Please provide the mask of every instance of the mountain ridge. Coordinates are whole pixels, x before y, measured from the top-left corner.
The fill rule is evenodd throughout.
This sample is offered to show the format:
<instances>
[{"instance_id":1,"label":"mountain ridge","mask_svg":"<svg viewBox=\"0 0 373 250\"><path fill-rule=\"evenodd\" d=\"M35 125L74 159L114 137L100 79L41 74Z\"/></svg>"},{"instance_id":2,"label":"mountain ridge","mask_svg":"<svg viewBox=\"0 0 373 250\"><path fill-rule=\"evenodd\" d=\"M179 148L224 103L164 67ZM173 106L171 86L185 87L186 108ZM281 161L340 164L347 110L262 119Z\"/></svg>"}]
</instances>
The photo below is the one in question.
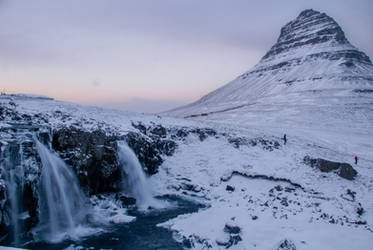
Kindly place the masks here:
<instances>
[{"instance_id":1,"label":"mountain ridge","mask_svg":"<svg viewBox=\"0 0 373 250\"><path fill-rule=\"evenodd\" d=\"M297 18L287 23L282 29L278 40L254 67L227 84L209 93L196 102L162 113L166 115L189 118L201 116L205 117L209 114L220 113L230 110L254 104L261 98L278 95L287 96L289 93L337 89L353 91L358 90L373 89L373 66L369 57L351 44L346 37L342 29L335 20L324 13L309 9L301 12Z\"/></svg>"}]
</instances>

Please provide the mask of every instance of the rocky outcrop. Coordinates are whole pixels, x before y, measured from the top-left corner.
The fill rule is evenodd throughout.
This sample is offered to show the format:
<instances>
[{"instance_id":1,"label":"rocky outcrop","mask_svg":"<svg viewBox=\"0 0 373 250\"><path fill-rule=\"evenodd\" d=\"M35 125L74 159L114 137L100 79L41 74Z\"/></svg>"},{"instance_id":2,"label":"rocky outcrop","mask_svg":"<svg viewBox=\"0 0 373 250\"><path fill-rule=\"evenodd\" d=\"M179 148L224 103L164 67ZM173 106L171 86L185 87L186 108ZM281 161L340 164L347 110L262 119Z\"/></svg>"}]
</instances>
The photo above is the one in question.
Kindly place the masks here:
<instances>
[{"instance_id":1,"label":"rocky outcrop","mask_svg":"<svg viewBox=\"0 0 373 250\"><path fill-rule=\"evenodd\" d=\"M131 132L126 135L126 140L129 147L131 147L134 152L138 158L144 169L148 174L153 174L157 173L159 167L163 162L163 160L160 153L164 152L169 155L175 150L176 144L175 145L171 143L167 143L167 141L159 140L154 141L154 140L148 137L142 135L138 133Z\"/></svg>"},{"instance_id":2,"label":"rocky outcrop","mask_svg":"<svg viewBox=\"0 0 373 250\"><path fill-rule=\"evenodd\" d=\"M117 138L113 136L108 135L103 131L99 130L88 132L72 127L70 128L65 128L53 131L52 146L55 151L58 152L62 159L67 163L74 168L80 183L82 187L88 189L90 194L116 191L120 190L121 172L117 156Z\"/></svg>"},{"instance_id":3,"label":"rocky outcrop","mask_svg":"<svg viewBox=\"0 0 373 250\"><path fill-rule=\"evenodd\" d=\"M120 136L108 135L105 131L99 130L90 132L81 130L74 127L70 128L64 128L53 132L52 146L67 163L73 167L77 175L82 186L88 188L91 194L118 191L120 187L121 173L117 153L117 141L122 140L126 141L129 147L134 151L145 171L150 175L157 173L159 167L163 162L162 155L171 156L174 152L177 146L175 142L164 138L167 130L159 125L151 130L148 130L152 137L147 136L140 133L130 132L126 135ZM141 130L147 133L146 127L141 126Z\"/></svg>"},{"instance_id":4,"label":"rocky outcrop","mask_svg":"<svg viewBox=\"0 0 373 250\"><path fill-rule=\"evenodd\" d=\"M280 147L280 143L276 140L272 140L261 138L252 138L252 139L241 137L228 137L228 142L234 146L235 148L239 148L241 146L260 146L265 150L273 151L275 149L279 149Z\"/></svg>"},{"instance_id":5,"label":"rocky outcrop","mask_svg":"<svg viewBox=\"0 0 373 250\"><path fill-rule=\"evenodd\" d=\"M242 239L240 235L241 231L241 228L232 221L231 221L227 223L226 222L224 229L224 231L227 235L228 236L224 239L220 239L216 240L217 245L219 246L223 246L228 249L229 248L234 245L238 244Z\"/></svg>"},{"instance_id":6,"label":"rocky outcrop","mask_svg":"<svg viewBox=\"0 0 373 250\"><path fill-rule=\"evenodd\" d=\"M339 176L348 180L353 180L357 174L357 172L350 164L346 163L335 162L319 158L315 158L315 159L308 156L307 156L305 157L304 158L304 163L318 169L322 172L330 172L335 171Z\"/></svg>"},{"instance_id":7,"label":"rocky outcrop","mask_svg":"<svg viewBox=\"0 0 373 250\"><path fill-rule=\"evenodd\" d=\"M291 240L286 239L282 241L279 245L277 249L278 250L295 250L297 249L295 245Z\"/></svg>"}]
</instances>

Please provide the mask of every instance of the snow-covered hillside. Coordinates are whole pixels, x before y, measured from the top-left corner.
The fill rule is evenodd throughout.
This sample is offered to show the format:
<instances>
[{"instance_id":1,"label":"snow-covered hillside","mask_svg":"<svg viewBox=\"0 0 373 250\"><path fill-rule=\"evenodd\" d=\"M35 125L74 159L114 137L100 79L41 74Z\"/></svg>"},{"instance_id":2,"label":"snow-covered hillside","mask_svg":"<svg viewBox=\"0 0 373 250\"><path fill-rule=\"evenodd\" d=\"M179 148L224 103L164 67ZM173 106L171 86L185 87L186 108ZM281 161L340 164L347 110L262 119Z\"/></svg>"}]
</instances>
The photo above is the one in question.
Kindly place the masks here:
<instances>
[{"instance_id":1,"label":"snow-covered hillside","mask_svg":"<svg viewBox=\"0 0 373 250\"><path fill-rule=\"evenodd\" d=\"M282 29L277 42L255 67L224 86L206 95L196 102L164 113L165 115L221 122L233 124L239 124L247 128L266 130L270 133L279 135L286 133L291 135L317 139L319 143L339 148L352 155L357 154L363 157L373 158L373 144L373 93L373 66L369 57L350 44L340 26L330 17L325 14L312 10L305 10L294 20L285 25Z\"/></svg>"}]
</instances>

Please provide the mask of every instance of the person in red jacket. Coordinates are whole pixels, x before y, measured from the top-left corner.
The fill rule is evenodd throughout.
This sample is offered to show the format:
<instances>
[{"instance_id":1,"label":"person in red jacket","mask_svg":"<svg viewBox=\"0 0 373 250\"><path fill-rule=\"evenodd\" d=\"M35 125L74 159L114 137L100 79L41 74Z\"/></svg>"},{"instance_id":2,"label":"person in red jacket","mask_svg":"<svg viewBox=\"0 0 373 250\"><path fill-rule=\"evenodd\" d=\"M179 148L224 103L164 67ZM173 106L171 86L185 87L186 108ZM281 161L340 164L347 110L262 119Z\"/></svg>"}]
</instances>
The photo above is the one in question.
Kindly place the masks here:
<instances>
[{"instance_id":1,"label":"person in red jacket","mask_svg":"<svg viewBox=\"0 0 373 250\"><path fill-rule=\"evenodd\" d=\"M355 163L356 165L358 161L358 157L356 156L355 156Z\"/></svg>"}]
</instances>

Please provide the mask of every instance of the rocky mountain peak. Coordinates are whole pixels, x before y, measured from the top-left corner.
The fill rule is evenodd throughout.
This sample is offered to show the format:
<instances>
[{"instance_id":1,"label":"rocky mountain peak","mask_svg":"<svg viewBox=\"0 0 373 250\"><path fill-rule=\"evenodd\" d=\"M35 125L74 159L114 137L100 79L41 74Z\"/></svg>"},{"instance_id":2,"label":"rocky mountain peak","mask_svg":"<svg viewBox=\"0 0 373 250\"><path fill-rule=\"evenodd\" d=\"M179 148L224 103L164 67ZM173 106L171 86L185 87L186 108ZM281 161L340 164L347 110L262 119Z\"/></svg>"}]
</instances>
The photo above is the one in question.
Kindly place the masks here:
<instances>
[{"instance_id":1,"label":"rocky mountain peak","mask_svg":"<svg viewBox=\"0 0 373 250\"><path fill-rule=\"evenodd\" d=\"M297 105L304 99L310 100L315 103L322 102L313 93L328 96L338 95L338 91L348 91L355 97L356 93L371 93L373 86L373 66L369 57L352 45L347 39L342 29L335 20L326 14L310 9L301 12L296 18L285 25L281 30L280 35L276 42L263 58L251 69L220 88L204 96L196 102L166 113L186 117L213 116L227 113L253 109L257 103L266 103L275 108L274 101L267 98L276 98L285 102L277 104L278 108L285 103L289 105ZM347 97L343 100L347 103L351 101ZM337 109L333 102L329 104ZM261 105L258 110L263 109Z\"/></svg>"},{"instance_id":2,"label":"rocky mountain peak","mask_svg":"<svg viewBox=\"0 0 373 250\"><path fill-rule=\"evenodd\" d=\"M317 47L315 48L326 47L347 46L352 47L345 36L344 32L335 20L324 13L319 12L311 9L308 9L301 12L296 19L286 24L281 30L281 32L277 42L263 58L263 60L274 57L274 56L305 47Z\"/></svg>"}]
</instances>

